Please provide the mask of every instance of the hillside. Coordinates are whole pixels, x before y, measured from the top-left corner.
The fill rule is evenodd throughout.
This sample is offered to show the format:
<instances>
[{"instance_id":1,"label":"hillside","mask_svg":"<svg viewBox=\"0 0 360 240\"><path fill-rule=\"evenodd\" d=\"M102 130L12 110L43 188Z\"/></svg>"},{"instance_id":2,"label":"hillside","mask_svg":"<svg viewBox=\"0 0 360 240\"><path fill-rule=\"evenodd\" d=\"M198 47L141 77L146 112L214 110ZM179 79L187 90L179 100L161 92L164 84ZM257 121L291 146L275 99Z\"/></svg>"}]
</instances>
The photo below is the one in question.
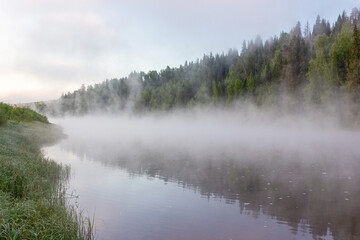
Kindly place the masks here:
<instances>
[{"instance_id":1,"label":"hillside","mask_svg":"<svg viewBox=\"0 0 360 240\"><path fill-rule=\"evenodd\" d=\"M11 120L19 122L29 122L36 121L44 123L49 123L47 117L40 114L26 107L23 107L13 106L3 103L0 102L0 126L4 124L8 121Z\"/></svg>"},{"instance_id":2,"label":"hillside","mask_svg":"<svg viewBox=\"0 0 360 240\"><path fill-rule=\"evenodd\" d=\"M38 108L39 111L52 115L81 115L93 112L135 111L140 112L156 110L168 110L176 108L184 108L199 104L204 105L225 105L230 106L237 102L250 101L259 106L273 106L302 109L308 106L316 106L321 107L329 104L335 107L347 111L355 118L359 118L360 88L360 36L359 32L360 18L360 12L358 8L354 8L349 16L344 12L338 16L337 21L331 25L327 20L317 17L313 28L308 23L302 28L299 21L290 32L284 32L264 42L259 36L254 40L247 43L244 41L241 53L232 48L225 54L206 55L194 62L186 62L175 69L168 67L160 71L140 72L133 72L128 77L111 79L95 85L83 86L75 92L63 94L59 99Z\"/></svg>"}]
</instances>

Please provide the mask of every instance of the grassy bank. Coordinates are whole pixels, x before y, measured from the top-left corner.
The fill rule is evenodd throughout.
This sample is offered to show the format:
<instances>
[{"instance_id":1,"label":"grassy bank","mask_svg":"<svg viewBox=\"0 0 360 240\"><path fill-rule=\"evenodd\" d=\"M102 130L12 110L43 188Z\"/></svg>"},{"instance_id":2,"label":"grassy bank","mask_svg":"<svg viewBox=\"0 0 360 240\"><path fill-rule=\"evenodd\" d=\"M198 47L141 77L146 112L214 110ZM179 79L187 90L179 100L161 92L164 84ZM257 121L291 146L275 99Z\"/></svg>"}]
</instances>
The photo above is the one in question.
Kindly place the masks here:
<instances>
[{"instance_id":1,"label":"grassy bank","mask_svg":"<svg viewBox=\"0 0 360 240\"><path fill-rule=\"evenodd\" d=\"M4 103L0 102L0 126L6 124L6 122L10 120L20 122L31 122L35 121L45 123L49 123L49 122L46 116L40 114L28 108L12 106Z\"/></svg>"},{"instance_id":2,"label":"grassy bank","mask_svg":"<svg viewBox=\"0 0 360 240\"><path fill-rule=\"evenodd\" d=\"M61 130L57 128L53 125L36 122L26 124L13 121L8 121L6 124L0 127L0 239L92 239L91 225L80 216L76 214L75 210L66 206L65 194L63 184L67 179L69 172L68 168L60 165L55 162L45 158L40 151L41 146L52 142L61 137Z\"/></svg>"}]
</instances>

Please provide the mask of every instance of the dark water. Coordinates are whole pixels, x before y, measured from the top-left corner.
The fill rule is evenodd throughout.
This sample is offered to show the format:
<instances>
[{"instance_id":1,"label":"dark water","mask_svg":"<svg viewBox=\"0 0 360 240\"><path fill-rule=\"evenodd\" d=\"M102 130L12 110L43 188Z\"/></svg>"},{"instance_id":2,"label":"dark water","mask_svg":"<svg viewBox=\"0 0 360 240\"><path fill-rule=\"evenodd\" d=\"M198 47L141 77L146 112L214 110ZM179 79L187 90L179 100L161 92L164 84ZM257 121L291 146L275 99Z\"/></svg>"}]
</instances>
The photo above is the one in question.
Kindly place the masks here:
<instances>
[{"instance_id":1,"label":"dark water","mask_svg":"<svg viewBox=\"0 0 360 240\"><path fill-rule=\"evenodd\" d=\"M45 153L51 158L71 166L72 171L68 192L80 196L72 201L90 217L95 216L96 233L97 239L227 239L360 239L360 155L356 148L341 144L344 140L315 145L312 141L311 152L296 151L302 147L289 149L273 148L257 148L249 150L240 146L236 154L212 154L200 156L181 148L166 151L144 147L142 143L137 143L137 147L126 153L120 141L110 141L114 144L102 144L103 140L93 141L86 141L87 137L81 138L72 137L71 132L67 132L70 137L57 145L45 148ZM359 139L350 133L349 142Z\"/></svg>"}]
</instances>

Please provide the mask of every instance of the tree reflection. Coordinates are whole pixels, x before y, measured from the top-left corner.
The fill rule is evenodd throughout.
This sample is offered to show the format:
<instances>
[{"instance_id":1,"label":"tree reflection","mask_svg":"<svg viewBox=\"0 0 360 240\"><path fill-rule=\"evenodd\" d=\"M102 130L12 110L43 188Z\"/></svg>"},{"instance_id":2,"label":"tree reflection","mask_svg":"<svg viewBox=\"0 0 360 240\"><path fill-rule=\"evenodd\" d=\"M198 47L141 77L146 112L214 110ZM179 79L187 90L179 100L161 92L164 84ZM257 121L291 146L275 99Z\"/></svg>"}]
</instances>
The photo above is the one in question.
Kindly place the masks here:
<instances>
[{"instance_id":1,"label":"tree reflection","mask_svg":"<svg viewBox=\"0 0 360 240\"><path fill-rule=\"evenodd\" d=\"M296 233L309 229L315 239L324 236L330 235L337 239L360 239L360 190L359 186L360 180L360 163L355 156L349 155L340 159L338 155L321 152L313 155L304 155L299 153L279 152L265 152L257 154L255 159L253 155L245 154L236 158L224 157L220 159L207 158L203 159L195 158L185 153L172 154L139 149L137 153L131 156L115 152L108 154L111 150L105 146L92 147L70 143L62 145L67 149L81 156L85 155L95 161L100 161L104 164L125 169L132 175L144 175L150 178L159 178L166 182L175 182L181 187L198 191L202 196L223 200L229 204L239 204L240 214L248 214L255 218L261 213L277 220L279 224L287 224Z\"/></svg>"}]
</instances>

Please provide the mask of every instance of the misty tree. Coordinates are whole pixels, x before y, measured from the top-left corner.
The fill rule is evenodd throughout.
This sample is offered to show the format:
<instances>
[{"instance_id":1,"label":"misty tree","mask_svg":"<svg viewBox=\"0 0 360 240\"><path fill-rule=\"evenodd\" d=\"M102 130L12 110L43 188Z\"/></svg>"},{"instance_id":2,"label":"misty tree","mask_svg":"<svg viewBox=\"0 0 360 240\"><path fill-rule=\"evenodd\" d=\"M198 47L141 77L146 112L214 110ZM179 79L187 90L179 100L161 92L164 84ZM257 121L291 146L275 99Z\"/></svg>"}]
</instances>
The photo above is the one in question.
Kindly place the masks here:
<instances>
[{"instance_id":1,"label":"misty tree","mask_svg":"<svg viewBox=\"0 0 360 240\"><path fill-rule=\"evenodd\" d=\"M310 26L309 22L307 22L304 29L304 37L307 42L310 42L311 40L311 33Z\"/></svg>"},{"instance_id":2,"label":"misty tree","mask_svg":"<svg viewBox=\"0 0 360 240\"><path fill-rule=\"evenodd\" d=\"M282 54L283 54L281 50L279 49L277 49L274 54L270 61L270 72L271 70L272 81L279 81L282 75L284 64L284 60Z\"/></svg>"},{"instance_id":3,"label":"misty tree","mask_svg":"<svg viewBox=\"0 0 360 240\"><path fill-rule=\"evenodd\" d=\"M320 47L317 51L315 59L310 59L309 71L307 75L309 82L307 86L304 90L308 102L318 104L326 101L330 94L332 88L332 84L330 72L330 64L326 60L324 50Z\"/></svg>"},{"instance_id":4,"label":"misty tree","mask_svg":"<svg viewBox=\"0 0 360 240\"><path fill-rule=\"evenodd\" d=\"M318 35L324 34L328 36L329 36L331 32L330 23L328 22L324 19L320 19L320 18L319 14L316 19L315 25L314 25L312 34L314 37Z\"/></svg>"},{"instance_id":5,"label":"misty tree","mask_svg":"<svg viewBox=\"0 0 360 240\"><path fill-rule=\"evenodd\" d=\"M357 25L360 23L360 10L356 7L354 7L351 12L350 16L350 20L352 24Z\"/></svg>"},{"instance_id":6,"label":"misty tree","mask_svg":"<svg viewBox=\"0 0 360 240\"><path fill-rule=\"evenodd\" d=\"M351 56L347 74L347 81L345 86L349 99L351 103L354 103L355 107L354 109L353 107L354 114L357 115L359 110L358 104L359 106L360 102L360 36L359 31L357 27L357 24L354 24L353 36L351 50Z\"/></svg>"},{"instance_id":7,"label":"misty tree","mask_svg":"<svg viewBox=\"0 0 360 240\"><path fill-rule=\"evenodd\" d=\"M202 104L206 104L210 102L210 98L209 89L206 83L207 82L203 82L197 92L195 96L195 99L198 103Z\"/></svg>"},{"instance_id":8,"label":"misty tree","mask_svg":"<svg viewBox=\"0 0 360 240\"><path fill-rule=\"evenodd\" d=\"M352 36L352 29L350 21L348 21L342 25L341 32L337 36L334 42L331 47L330 53L331 71L333 75L337 80L338 87L339 86L345 83L348 68L351 54Z\"/></svg>"},{"instance_id":9,"label":"misty tree","mask_svg":"<svg viewBox=\"0 0 360 240\"><path fill-rule=\"evenodd\" d=\"M289 44L285 46L284 54L285 60L284 72L283 81L286 88L289 93L295 94L301 85L305 80L305 78L308 66L308 50L304 40L301 36L297 35L293 35Z\"/></svg>"},{"instance_id":10,"label":"misty tree","mask_svg":"<svg viewBox=\"0 0 360 240\"><path fill-rule=\"evenodd\" d=\"M54 114L62 115L69 114L80 115L96 111L103 112L169 110L175 108L183 108L193 106L197 104L230 104L235 101L250 99L259 105L277 104L281 105L285 98L280 97L280 93L285 93L300 102L305 101L312 104L340 101L341 93L346 92L349 104L359 102L359 66L358 53L359 31L357 26L360 22L359 11L356 7L349 17L343 11L331 28L329 22L317 16L315 23L312 28L307 21L303 32L299 21L289 32L282 31L279 35L264 41L258 36L253 40L247 42L243 41L240 55L236 49L230 49L227 53L217 54L209 53L194 61L187 61L178 67L167 67L160 71L134 72L125 78L105 80L101 83L82 87L74 92L63 94L59 99L48 104L43 109Z\"/></svg>"},{"instance_id":11,"label":"misty tree","mask_svg":"<svg viewBox=\"0 0 360 240\"><path fill-rule=\"evenodd\" d=\"M242 46L241 52L240 56L243 57L245 54L247 50L246 42L244 39Z\"/></svg>"},{"instance_id":12,"label":"misty tree","mask_svg":"<svg viewBox=\"0 0 360 240\"><path fill-rule=\"evenodd\" d=\"M213 92L212 97L213 104L216 105L218 102L219 98L220 90L217 85L215 81L216 80L213 80L212 85Z\"/></svg>"},{"instance_id":13,"label":"misty tree","mask_svg":"<svg viewBox=\"0 0 360 240\"><path fill-rule=\"evenodd\" d=\"M339 15L337 20L334 25L332 32L333 35L335 36L341 32L342 30L343 25L348 21L348 18L345 11L340 15Z\"/></svg>"},{"instance_id":14,"label":"misty tree","mask_svg":"<svg viewBox=\"0 0 360 240\"><path fill-rule=\"evenodd\" d=\"M252 72L249 77L246 80L246 86L247 92L248 94L252 94L254 92L255 88L256 84L255 86L255 82Z\"/></svg>"},{"instance_id":15,"label":"misty tree","mask_svg":"<svg viewBox=\"0 0 360 240\"><path fill-rule=\"evenodd\" d=\"M296 36L300 38L302 37L301 25L299 21L298 21L295 27L292 29L291 34L291 35Z\"/></svg>"}]
</instances>

